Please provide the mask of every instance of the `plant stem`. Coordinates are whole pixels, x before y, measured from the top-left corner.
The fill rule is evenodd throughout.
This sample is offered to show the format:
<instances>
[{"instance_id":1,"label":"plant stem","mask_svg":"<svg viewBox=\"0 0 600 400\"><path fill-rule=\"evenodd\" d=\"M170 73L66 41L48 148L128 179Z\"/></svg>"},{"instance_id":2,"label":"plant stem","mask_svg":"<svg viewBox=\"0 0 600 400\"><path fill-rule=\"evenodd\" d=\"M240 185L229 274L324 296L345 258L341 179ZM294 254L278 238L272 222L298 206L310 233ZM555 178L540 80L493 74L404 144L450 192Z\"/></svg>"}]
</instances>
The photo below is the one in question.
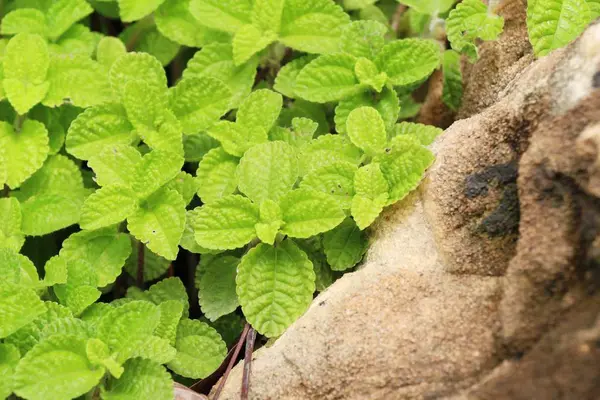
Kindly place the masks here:
<instances>
[{"instance_id":1,"label":"plant stem","mask_svg":"<svg viewBox=\"0 0 600 400\"><path fill-rule=\"evenodd\" d=\"M225 372L220 382L218 387L212 400L218 400L221 393L227 380L228 376L234 365L236 361L241 350L243 344L246 340L247 335L250 329L250 325L247 323L244 328L236 345L234 352L232 356Z\"/></svg>"},{"instance_id":2,"label":"plant stem","mask_svg":"<svg viewBox=\"0 0 600 400\"><path fill-rule=\"evenodd\" d=\"M250 383L250 376L251 370L252 356L253 350L256 337L256 332L254 328L250 327L246 340L246 344L244 362L243 376L242 381L241 396L241 400L248 400L249 391Z\"/></svg>"},{"instance_id":3,"label":"plant stem","mask_svg":"<svg viewBox=\"0 0 600 400\"><path fill-rule=\"evenodd\" d=\"M13 124L13 127L16 133L20 132L24 121L25 121L26 117L26 115L23 115L17 114L15 117Z\"/></svg>"},{"instance_id":4,"label":"plant stem","mask_svg":"<svg viewBox=\"0 0 600 400\"><path fill-rule=\"evenodd\" d=\"M143 289L144 283L144 275L145 253L145 245L141 242L139 242L138 245L137 273L136 280L137 286L141 289Z\"/></svg>"},{"instance_id":5,"label":"plant stem","mask_svg":"<svg viewBox=\"0 0 600 400\"><path fill-rule=\"evenodd\" d=\"M399 4L396 9L392 17L391 24L391 28L396 35L397 36L399 28L400 28L400 23L402 16L407 9L406 5Z\"/></svg>"},{"instance_id":6,"label":"plant stem","mask_svg":"<svg viewBox=\"0 0 600 400\"><path fill-rule=\"evenodd\" d=\"M9 197L9 193L10 191L8 185L4 185L2 192L2 195L0 197L7 197L5 198Z\"/></svg>"}]
</instances>

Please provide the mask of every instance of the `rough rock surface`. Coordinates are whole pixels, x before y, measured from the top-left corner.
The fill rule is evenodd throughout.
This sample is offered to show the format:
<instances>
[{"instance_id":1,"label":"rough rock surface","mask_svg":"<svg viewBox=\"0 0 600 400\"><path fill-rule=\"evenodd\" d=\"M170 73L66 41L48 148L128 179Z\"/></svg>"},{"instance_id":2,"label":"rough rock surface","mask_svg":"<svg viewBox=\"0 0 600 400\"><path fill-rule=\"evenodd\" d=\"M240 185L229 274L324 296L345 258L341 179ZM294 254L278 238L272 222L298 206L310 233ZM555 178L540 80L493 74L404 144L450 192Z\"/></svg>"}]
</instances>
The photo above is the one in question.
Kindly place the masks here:
<instances>
[{"instance_id":1,"label":"rough rock surface","mask_svg":"<svg viewBox=\"0 0 600 400\"><path fill-rule=\"evenodd\" d=\"M600 23L590 27L578 42L528 66L533 58L515 53L497 65L497 74L476 65L470 72L469 85L489 79L493 88L482 102L467 99L463 116L472 116L454 123L433 146L438 158L420 190L387 211L374 228L373 243L362 269L342 278L316 298L309 310L271 347L257 351L252 365L251 390L252 399L469 399L600 399L599 345L600 228L600 178ZM221 399L238 399L242 372L239 365L232 371ZM521 22L508 30L496 46L501 50L516 47L502 42L522 40L522 34L511 36ZM480 63L491 65L498 52L482 52ZM506 1L505 12L524 7L524 1Z\"/></svg>"}]
</instances>

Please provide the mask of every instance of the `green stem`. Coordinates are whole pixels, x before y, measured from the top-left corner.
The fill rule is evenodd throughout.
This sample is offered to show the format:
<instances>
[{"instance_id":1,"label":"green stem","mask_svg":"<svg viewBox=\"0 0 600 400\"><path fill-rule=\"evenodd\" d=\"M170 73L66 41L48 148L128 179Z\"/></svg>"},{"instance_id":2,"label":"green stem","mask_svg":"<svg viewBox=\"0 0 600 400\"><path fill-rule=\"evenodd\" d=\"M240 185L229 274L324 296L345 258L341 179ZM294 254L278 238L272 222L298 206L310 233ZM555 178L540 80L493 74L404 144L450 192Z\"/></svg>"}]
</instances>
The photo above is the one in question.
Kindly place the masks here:
<instances>
[{"instance_id":1,"label":"green stem","mask_svg":"<svg viewBox=\"0 0 600 400\"><path fill-rule=\"evenodd\" d=\"M13 127L16 133L20 132L24 121L25 121L26 117L26 114L22 115L17 114L15 117L13 124Z\"/></svg>"}]
</instances>

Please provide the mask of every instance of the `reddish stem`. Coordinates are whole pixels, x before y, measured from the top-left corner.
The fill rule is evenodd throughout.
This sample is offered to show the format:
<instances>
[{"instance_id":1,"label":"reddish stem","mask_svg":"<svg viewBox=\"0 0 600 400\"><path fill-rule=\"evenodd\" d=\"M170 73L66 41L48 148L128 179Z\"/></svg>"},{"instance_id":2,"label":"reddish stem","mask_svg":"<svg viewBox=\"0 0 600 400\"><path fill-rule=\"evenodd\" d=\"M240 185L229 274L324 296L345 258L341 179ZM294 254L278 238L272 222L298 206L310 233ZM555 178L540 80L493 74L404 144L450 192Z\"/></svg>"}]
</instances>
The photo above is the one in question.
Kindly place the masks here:
<instances>
[{"instance_id":1,"label":"reddish stem","mask_svg":"<svg viewBox=\"0 0 600 400\"><path fill-rule=\"evenodd\" d=\"M143 289L144 283L144 275L145 253L145 247L143 243L139 241L138 245L137 272L136 281L138 287L142 289Z\"/></svg>"},{"instance_id":2,"label":"reddish stem","mask_svg":"<svg viewBox=\"0 0 600 400\"><path fill-rule=\"evenodd\" d=\"M225 372L214 395L213 400L218 400L221 393L227 380L228 376L234 365L236 361L241 350L242 345L246 340L246 338L250 329L250 325L247 323L244 328L241 334L232 356Z\"/></svg>"},{"instance_id":3,"label":"reddish stem","mask_svg":"<svg viewBox=\"0 0 600 400\"><path fill-rule=\"evenodd\" d=\"M250 327L246 340L246 344L244 361L244 365L242 383L241 396L241 400L248 400L250 383L250 379L252 356L253 350L256 337L256 332L254 328Z\"/></svg>"}]
</instances>

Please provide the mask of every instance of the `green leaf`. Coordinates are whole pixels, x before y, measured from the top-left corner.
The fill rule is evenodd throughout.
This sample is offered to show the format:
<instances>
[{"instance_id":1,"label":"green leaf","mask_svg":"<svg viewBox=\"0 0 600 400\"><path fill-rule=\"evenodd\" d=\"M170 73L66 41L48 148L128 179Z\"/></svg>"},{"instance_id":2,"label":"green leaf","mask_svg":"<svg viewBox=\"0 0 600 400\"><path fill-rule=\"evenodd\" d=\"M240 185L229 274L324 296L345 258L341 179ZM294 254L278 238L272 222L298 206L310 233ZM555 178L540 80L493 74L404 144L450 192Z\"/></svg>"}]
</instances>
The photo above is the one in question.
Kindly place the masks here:
<instances>
[{"instance_id":1,"label":"green leaf","mask_svg":"<svg viewBox=\"0 0 600 400\"><path fill-rule=\"evenodd\" d=\"M309 174L305 176L300 185L301 188L309 188L326 194L334 198L342 209L349 209L351 204L354 193L354 175L358 169L356 165L343 161L339 161L314 170Z\"/></svg>"},{"instance_id":2,"label":"green leaf","mask_svg":"<svg viewBox=\"0 0 600 400\"><path fill-rule=\"evenodd\" d=\"M83 113L79 114L69 127L66 139L66 147L68 152L78 158L84 160L88 160L104 151L109 151L115 148L122 149L121 145L128 145L132 143L136 136L133 127L129 121L124 107L118 104L106 104L86 109Z\"/></svg>"},{"instance_id":3,"label":"green leaf","mask_svg":"<svg viewBox=\"0 0 600 400\"><path fill-rule=\"evenodd\" d=\"M89 263L83 260L75 259L77 260L68 260L67 265L68 270L67 277L67 283L63 285L55 285L53 289L54 293L61 303L66 306L76 315L80 314L100 297L101 293L96 287L98 282L98 276Z\"/></svg>"},{"instance_id":4,"label":"green leaf","mask_svg":"<svg viewBox=\"0 0 600 400\"><path fill-rule=\"evenodd\" d=\"M404 135L408 135L413 137L417 139L422 145L427 146L433 143L433 142L439 135L443 133L443 130L434 126L408 122L401 122L403 123L396 124L392 133L392 138L397 136Z\"/></svg>"},{"instance_id":5,"label":"green leaf","mask_svg":"<svg viewBox=\"0 0 600 400\"><path fill-rule=\"evenodd\" d=\"M201 77L208 76L218 79L228 86L232 94L230 107L237 108L242 101L250 94L254 82L258 64L258 58L254 57L245 63L239 66L235 65L233 59L233 52L232 45L228 43L210 43L197 52L194 56L188 63L183 75L184 78Z\"/></svg>"},{"instance_id":6,"label":"green leaf","mask_svg":"<svg viewBox=\"0 0 600 400\"><path fill-rule=\"evenodd\" d=\"M591 14L589 4L584 0L537 0L528 2L527 13L527 25L530 39L535 53L538 57L546 55L555 49L563 47L572 41L582 33L591 20ZM469 6L474 7L474 5L469 4Z\"/></svg>"},{"instance_id":7,"label":"green leaf","mask_svg":"<svg viewBox=\"0 0 600 400\"><path fill-rule=\"evenodd\" d=\"M300 51L319 54L336 52L339 48L342 27L350 22L349 16L344 12L340 6L329 0L286 0L281 19L280 41L286 45Z\"/></svg>"},{"instance_id":8,"label":"green leaf","mask_svg":"<svg viewBox=\"0 0 600 400\"><path fill-rule=\"evenodd\" d=\"M388 88L383 88L382 92L375 96L371 93L367 92L363 92L344 99L340 101L335 110L335 117L336 131L339 133L347 133L346 126L348 116L354 109L365 106L375 108L383 119L387 131L391 130L398 119L399 113L401 108L399 104L399 100L395 90Z\"/></svg>"},{"instance_id":9,"label":"green leaf","mask_svg":"<svg viewBox=\"0 0 600 400\"><path fill-rule=\"evenodd\" d=\"M448 11L452 7L456 0L398 0L399 2L412 8L416 10L421 13L429 15L442 14Z\"/></svg>"},{"instance_id":10,"label":"green leaf","mask_svg":"<svg viewBox=\"0 0 600 400\"><path fill-rule=\"evenodd\" d=\"M165 0L147 0L141 2L137 0L117 0L119 5L121 19L125 22L130 22L134 21L139 20L149 15L157 9Z\"/></svg>"},{"instance_id":11,"label":"green leaf","mask_svg":"<svg viewBox=\"0 0 600 400\"><path fill-rule=\"evenodd\" d=\"M233 40L233 57L236 65L241 65L247 61L257 53L264 49L272 43L277 40L277 34L271 31L262 31L255 26L250 24L248 24L241 27L236 33Z\"/></svg>"},{"instance_id":12,"label":"green leaf","mask_svg":"<svg viewBox=\"0 0 600 400\"><path fill-rule=\"evenodd\" d=\"M135 348L130 357L138 357L150 360L157 363L162 364L167 363L175 358L177 352L175 348L170 344L169 340L156 336L148 336L145 341Z\"/></svg>"},{"instance_id":13,"label":"green leaf","mask_svg":"<svg viewBox=\"0 0 600 400\"><path fill-rule=\"evenodd\" d=\"M184 287L185 301L173 300L166 300L158 304L161 312L160 322L154 332L155 336L167 340L170 345L174 346L175 344L177 327L181 318L184 314L184 305L186 308L186 316L187 314L188 300ZM164 362L169 362L176 356L176 350L169 359Z\"/></svg>"},{"instance_id":14,"label":"green leaf","mask_svg":"<svg viewBox=\"0 0 600 400\"><path fill-rule=\"evenodd\" d=\"M349 10L357 10L362 9L371 5L377 2L379 0L343 0L343 3L344 9Z\"/></svg>"},{"instance_id":15,"label":"green leaf","mask_svg":"<svg viewBox=\"0 0 600 400\"><path fill-rule=\"evenodd\" d=\"M340 50L345 53L358 57L364 57L370 60L374 60L378 53L383 47L385 43L384 37L388 30L386 26L376 21L360 20L362 21L355 21L347 25L343 28L341 37Z\"/></svg>"},{"instance_id":16,"label":"green leaf","mask_svg":"<svg viewBox=\"0 0 600 400\"><path fill-rule=\"evenodd\" d=\"M330 129L328 118L326 114L326 107L323 105L309 102L301 99L297 99L293 103L289 105L289 108L284 108L280 114L279 125L291 127L293 118L307 118L315 121L318 125L316 133L317 136L329 133Z\"/></svg>"},{"instance_id":17,"label":"green leaf","mask_svg":"<svg viewBox=\"0 0 600 400\"><path fill-rule=\"evenodd\" d=\"M201 379L206 377L216 370L225 358L227 351L225 344L218 333L213 328L206 324L197 320L184 319L180 323L178 328L176 346L178 351L176 357L167 365L171 370L182 376L195 379Z\"/></svg>"},{"instance_id":18,"label":"green leaf","mask_svg":"<svg viewBox=\"0 0 600 400\"><path fill-rule=\"evenodd\" d=\"M277 120L281 111L283 100L281 95L268 89L261 89L253 92L243 101L237 113L237 123L248 129L257 127L262 128L268 132Z\"/></svg>"},{"instance_id":19,"label":"green leaf","mask_svg":"<svg viewBox=\"0 0 600 400\"><path fill-rule=\"evenodd\" d=\"M85 201L81 213L80 226L84 229L88 229L92 230L116 224L122 221L135 212L139 208L137 194L128 187L120 185L109 185L101 188L88 197Z\"/></svg>"},{"instance_id":20,"label":"green leaf","mask_svg":"<svg viewBox=\"0 0 600 400\"><path fill-rule=\"evenodd\" d=\"M343 211L336 200L330 196L314 190L304 188L291 191L281 199L280 205L284 224L281 230L282 233L291 237L300 238L307 238L314 235L331 230L344 220L345 216Z\"/></svg>"},{"instance_id":21,"label":"green leaf","mask_svg":"<svg viewBox=\"0 0 600 400\"><path fill-rule=\"evenodd\" d=\"M333 271L344 271L355 266L362 258L367 249L368 245L366 237L356 224L351 218L347 218L343 223L331 231L324 234L323 241L324 251L327 257L327 261Z\"/></svg>"},{"instance_id":22,"label":"green leaf","mask_svg":"<svg viewBox=\"0 0 600 400\"><path fill-rule=\"evenodd\" d=\"M47 261L44 267L45 274L44 277L44 281L45 285L49 286L53 286L57 284L66 284L68 277L68 267L67 263L64 258L58 256L54 256Z\"/></svg>"},{"instance_id":23,"label":"green leaf","mask_svg":"<svg viewBox=\"0 0 600 400\"><path fill-rule=\"evenodd\" d=\"M369 107L361 107L352 111L348 116L346 124L348 136L354 144L362 149L369 155L374 155L383 152L387 143L387 136L384 122L379 113L375 108Z\"/></svg>"},{"instance_id":24,"label":"green leaf","mask_svg":"<svg viewBox=\"0 0 600 400\"><path fill-rule=\"evenodd\" d=\"M136 148L128 145L115 145L110 147L104 146L102 150L89 158L88 165L95 173L95 181L99 186L119 185L131 187L138 165L142 162L142 156Z\"/></svg>"},{"instance_id":25,"label":"green leaf","mask_svg":"<svg viewBox=\"0 0 600 400\"><path fill-rule=\"evenodd\" d=\"M139 208L135 213L127 218L129 231L139 240L144 243L149 249L167 259L174 260L178 253L178 247L183 231L185 224L185 203L180 194L171 189L164 188L150 196Z\"/></svg>"},{"instance_id":26,"label":"green leaf","mask_svg":"<svg viewBox=\"0 0 600 400\"><path fill-rule=\"evenodd\" d=\"M6 46L3 59L4 77L3 85L7 97L11 104L19 114L25 114L35 105L42 101L48 92L49 86L47 78L50 62L48 48L45 40L40 35L25 33L20 33L12 38Z\"/></svg>"},{"instance_id":27,"label":"green leaf","mask_svg":"<svg viewBox=\"0 0 600 400\"><path fill-rule=\"evenodd\" d=\"M200 162L203 158L211 149L219 147L219 142L211 137L204 133L192 135L185 135L183 138L184 154L186 162Z\"/></svg>"},{"instance_id":28,"label":"green leaf","mask_svg":"<svg viewBox=\"0 0 600 400\"><path fill-rule=\"evenodd\" d=\"M297 76L303 68L316 58L315 56L309 55L294 59L283 66L279 71L275 80L273 88L288 98L296 98L295 88Z\"/></svg>"},{"instance_id":29,"label":"green leaf","mask_svg":"<svg viewBox=\"0 0 600 400\"><path fill-rule=\"evenodd\" d=\"M51 52L67 55L83 55L81 56L91 57L95 54L96 48L102 36L100 33L91 31L88 27L81 24L75 24L64 33L56 43L50 45Z\"/></svg>"},{"instance_id":30,"label":"green leaf","mask_svg":"<svg viewBox=\"0 0 600 400\"><path fill-rule=\"evenodd\" d=\"M254 226L259 220L259 208L247 198L237 195L230 195L222 198L208 205L205 205L196 212L191 223L195 232L196 241L202 246L209 249L222 250L235 249L243 246L250 242L256 235Z\"/></svg>"},{"instance_id":31,"label":"green leaf","mask_svg":"<svg viewBox=\"0 0 600 400\"><path fill-rule=\"evenodd\" d=\"M66 192L71 192L74 196L84 194L83 181L80 169L72 160L65 156L61 155L55 155L47 159L41 169L40 169L21 185L20 191L15 194L22 202L33 196L43 193L53 193L60 194Z\"/></svg>"},{"instance_id":32,"label":"green leaf","mask_svg":"<svg viewBox=\"0 0 600 400\"><path fill-rule=\"evenodd\" d=\"M48 23L49 31L48 31L50 39L55 40L65 32L76 22L92 13L94 9L84 0L56 0L51 2L46 14L46 19Z\"/></svg>"},{"instance_id":33,"label":"green leaf","mask_svg":"<svg viewBox=\"0 0 600 400\"><path fill-rule=\"evenodd\" d=\"M161 63L154 57L146 53L138 53L132 52L120 57L112 66L109 72L109 81L115 97L121 97L125 91L125 85L132 80L140 80L157 89L159 92L166 91L167 85L167 81L165 73Z\"/></svg>"},{"instance_id":34,"label":"green leaf","mask_svg":"<svg viewBox=\"0 0 600 400\"><path fill-rule=\"evenodd\" d=\"M12 189L19 187L22 183L40 168L41 168L48 154L49 150L48 142L49 142L47 130L43 124L37 121L31 120L25 120L21 128L20 132L15 132L11 124L4 122L0 122L0 148L4 148L5 152L4 156L7 175L6 184Z\"/></svg>"},{"instance_id":35,"label":"green leaf","mask_svg":"<svg viewBox=\"0 0 600 400\"><path fill-rule=\"evenodd\" d=\"M26 33L37 34L43 37L46 37L48 33L48 28L45 15L39 10L32 8L22 8L11 11L3 17L0 32L3 35L15 35L21 33Z\"/></svg>"},{"instance_id":36,"label":"green leaf","mask_svg":"<svg viewBox=\"0 0 600 400\"><path fill-rule=\"evenodd\" d=\"M186 289L179 277L170 277L160 281L151 286L147 292L148 299L158 305L170 301L177 301L184 307L182 311L187 316L189 306L188 297Z\"/></svg>"},{"instance_id":37,"label":"green leaf","mask_svg":"<svg viewBox=\"0 0 600 400\"><path fill-rule=\"evenodd\" d=\"M4 344L0 344L0 374L3 378L0 382L0 398L8 398L12 393L14 388L13 377L15 368L20 358L19 350L16 346L9 344Z\"/></svg>"},{"instance_id":38,"label":"green leaf","mask_svg":"<svg viewBox=\"0 0 600 400\"><path fill-rule=\"evenodd\" d=\"M461 66L459 53L451 50L448 50L444 52L442 64L443 66L443 86L442 101L452 110L457 112L460 107L462 102L463 90L463 86Z\"/></svg>"},{"instance_id":39,"label":"green leaf","mask_svg":"<svg viewBox=\"0 0 600 400\"><path fill-rule=\"evenodd\" d=\"M306 146L302 150L300 157L300 165L301 177L321 167L340 161L345 161L357 165L361 162L362 156L360 149L353 145L347 136L329 134L320 136L313 140Z\"/></svg>"},{"instance_id":40,"label":"green leaf","mask_svg":"<svg viewBox=\"0 0 600 400\"><path fill-rule=\"evenodd\" d=\"M103 65L107 68L111 67L117 59L127 53L127 50L124 43L119 39L115 37L107 36L102 38L99 42L97 46L96 53L96 59Z\"/></svg>"},{"instance_id":41,"label":"green leaf","mask_svg":"<svg viewBox=\"0 0 600 400\"><path fill-rule=\"evenodd\" d=\"M258 237L263 243L272 244L274 243L277 234L283 222L280 208L278 204L272 200L266 198L260 205L260 222L255 225L256 232Z\"/></svg>"},{"instance_id":42,"label":"green leaf","mask_svg":"<svg viewBox=\"0 0 600 400\"><path fill-rule=\"evenodd\" d=\"M21 212L21 207L19 201L14 198L2 198L0 201L0 247L7 247L16 251L19 251L24 243L25 239L21 229L21 223L22 219Z\"/></svg>"},{"instance_id":43,"label":"green leaf","mask_svg":"<svg viewBox=\"0 0 600 400\"><path fill-rule=\"evenodd\" d=\"M285 3L285 0L254 0L254 4L252 12L252 24L263 31L270 31L276 33L280 32L281 24L281 19Z\"/></svg>"},{"instance_id":44,"label":"green leaf","mask_svg":"<svg viewBox=\"0 0 600 400\"><path fill-rule=\"evenodd\" d=\"M339 100L356 94L364 90L355 75L354 70L354 66L356 62L356 58L348 54L338 53L334 54L323 55L312 61L301 70L296 78L295 91L296 95L302 98L313 102L322 103Z\"/></svg>"},{"instance_id":45,"label":"green leaf","mask_svg":"<svg viewBox=\"0 0 600 400\"><path fill-rule=\"evenodd\" d=\"M121 376L124 370L122 366L113 359L110 354L110 350L106 344L100 340L95 338L90 338L86 344L86 354L91 364L105 367L109 371L111 375L117 378ZM73 320L82 322L81 320Z\"/></svg>"},{"instance_id":46,"label":"green leaf","mask_svg":"<svg viewBox=\"0 0 600 400\"><path fill-rule=\"evenodd\" d=\"M5 280L5 282L17 284L23 287L28 287L35 288L39 286L39 279L36 268L29 258L18 253L14 250L6 248L0 248L0 269Z\"/></svg>"},{"instance_id":47,"label":"green leaf","mask_svg":"<svg viewBox=\"0 0 600 400\"><path fill-rule=\"evenodd\" d=\"M170 103L171 108L178 119L182 122L184 134L195 134L207 129L218 121L229 109L229 105L231 97L231 92L225 84L214 78L205 76L200 78L185 78L180 81L172 92Z\"/></svg>"},{"instance_id":48,"label":"green leaf","mask_svg":"<svg viewBox=\"0 0 600 400\"><path fill-rule=\"evenodd\" d=\"M246 151L255 145L268 141L268 132L259 126L246 127L239 123L224 120L217 123L208 130L208 135L221 143L223 150L232 155L238 157L243 156Z\"/></svg>"},{"instance_id":49,"label":"green leaf","mask_svg":"<svg viewBox=\"0 0 600 400\"><path fill-rule=\"evenodd\" d=\"M45 312L45 308L44 304L34 290L21 287L21 286L7 282L3 282L0 286L0 322L0 338L5 338L19 329L32 321L39 315Z\"/></svg>"},{"instance_id":50,"label":"green leaf","mask_svg":"<svg viewBox=\"0 0 600 400\"><path fill-rule=\"evenodd\" d=\"M122 102L125 108L129 121L141 136L147 131L157 130L157 123L167 107L167 93L160 89L143 81L137 80L131 80L125 84L122 96Z\"/></svg>"},{"instance_id":51,"label":"green leaf","mask_svg":"<svg viewBox=\"0 0 600 400\"><path fill-rule=\"evenodd\" d=\"M250 23L253 5L253 0L190 0L190 11L195 18L202 24L210 28L222 31L234 33L244 25Z\"/></svg>"},{"instance_id":52,"label":"green leaf","mask_svg":"<svg viewBox=\"0 0 600 400\"><path fill-rule=\"evenodd\" d=\"M183 143L182 125L172 111L165 108L155 121L155 129L140 131L137 132L145 143L147 145L154 150L163 150L181 156L184 154Z\"/></svg>"},{"instance_id":53,"label":"green leaf","mask_svg":"<svg viewBox=\"0 0 600 400\"><path fill-rule=\"evenodd\" d=\"M226 153L221 146L209 151L199 164L197 171L198 191L198 195L204 203L211 203L227 195L234 193L237 187L237 181L236 170L239 163L239 159Z\"/></svg>"},{"instance_id":54,"label":"green leaf","mask_svg":"<svg viewBox=\"0 0 600 400\"><path fill-rule=\"evenodd\" d=\"M283 141L296 148L301 148L306 145L312 140L314 135L318 128L318 123L315 122L308 118L298 117L292 118L291 129L279 127L277 127L269 132L269 139L272 141Z\"/></svg>"},{"instance_id":55,"label":"green leaf","mask_svg":"<svg viewBox=\"0 0 600 400\"><path fill-rule=\"evenodd\" d=\"M115 281L131 252L131 247L129 239L127 235L123 233L117 233L114 228L106 228L94 231L82 231L71 235L63 244L60 255L68 260L86 260L96 272L98 276L98 286L103 287Z\"/></svg>"},{"instance_id":56,"label":"green leaf","mask_svg":"<svg viewBox=\"0 0 600 400\"><path fill-rule=\"evenodd\" d=\"M586 0L590 10L590 15L592 20L594 20L600 17L600 1L598 0Z\"/></svg>"},{"instance_id":57,"label":"green leaf","mask_svg":"<svg viewBox=\"0 0 600 400\"><path fill-rule=\"evenodd\" d=\"M181 169L184 163L184 158L168 151L158 150L154 150L145 155L137 167L132 186L134 191L140 199L145 198L156 191L177 176Z\"/></svg>"},{"instance_id":58,"label":"green leaf","mask_svg":"<svg viewBox=\"0 0 600 400\"><path fill-rule=\"evenodd\" d=\"M41 400L50 398L58 400L67 400L83 395L97 385L105 372L103 367L91 365L87 358L86 349L86 340L76 336L64 335L55 335L39 343L23 357L17 366L14 377L16 394L27 399L36 400Z\"/></svg>"},{"instance_id":59,"label":"green leaf","mask_svg":"<svg viewBox=\"0 0 600 400\"><path fill-rule=\"evenodd\" d=\"M42 103L46 106L51 107L59 106L66 102L78 107L88 107L105 103L111 102L113 99L108 80L106 67L88 57L79 55L72 56L68 55L56 55L51 58L50 67L48 71L48 80L50 84L47 94Z\"/></svg>"},{"instance_id":60,"label":"green leaf","mask_svg":"<svg viewBox=\"0 0 600 400\"><path fill-rule=\"evenodd\" d=\"M280 198L292 189L298 177L298 164L296 155L293 147L284 142L278 141L260 144L253 147L244 154L237 169L238 181L239 190L256 203L259 204L266 199L270 199L277 202Z\"/></svg>"},{"instance_id":61,"label":"green leaf","mask_svg":"<svg viewBox=\"0 0 600 400\"><path fill-rule=\"evenodd\" d=\"M136 23L120 35L123 40L127 42L133 35L139 34L140 36L133 49L134 51L147 53L153 56L164 66L166 66L172 62L179 52L181 48L179 44L162 35L158 30L156 26L151 25L141 33L136 33L137 25ZM137 23L140 24L148 24L148 20L143 20Z\"/></svg>"},{"instance_id":62,"label":"green leaf","mask_svg":"<svg viewBox=\"0 0 600 400\"><path fill-rule=\"evenodd\" d=\"M421 81L428 77L434 70L438 68L440 61L440 49L438 43L431 40L417 39L402 39L391 42L383 47L375 61L379 69L387 74L391 83L397 86L404 86L416 83Z\"/></svg>"},{"instance_id":63,"label":"green leaf","mask_svg":"<svg viewBox=\"0 0 600 400\"><path fill-rule=\"evenodd\" d=\"M354 183L356 194L352 200L352 205L351 212L360 230L364 229L373 223L388 202L389 196L389 186L384 175L381 170L379 164L373 163L359 168L354 178Z\"/></svg>"},{"instance_id":64,"label":"green leaf","mask_svg":"<svg viewBox=\"0 0 600 400\"><path fill-rule=\"evenodd\" d=\"M237 268L240 261L238 258L230 256L218 256L206 265L202 266L202 274L200 278L198 286L199 292L199 303L202 311L209 320L214 321L222 316L235 311L239 304L236 292L236 283L235 281Z\"/></svg>"},{"instance_id":65,"label":"green leaf","mask_svg":"<svg viewBox=\"0 0 600 400\"><path fill-rule=\"evenodd\" d=\"M315 289L315 276L312 264L308 257L293 241L286 239L276 247L264 244L259 244L244 256L239 266L236 280L238 297L244 313L249 323L259 332L268 337L275 337L281 335L285 329L303 314L311 303Z\"/></svg>"},{"instance_id":66,"label":"green leaf","mask_svg":"<svg viewBox=\"0 0 600 400\"><path fill-rule=\"evenodd\" d=\"M181 196L187 206L192 200L196 193L198 189L198 180L188 173L181 170L177 176L167 183L166 187L174 190L178 192Z\"/></svg>"},{"instance_id":67,"label":"green leaf","mask_svg":"<svg viewBox=\"0 0 600 400\"><path fill-rule=\"evenodd\" d=\"M107 388L102 391L102 399L107 400L144 400L148 399L165 400L171 400L173 397L173 385L172 378L163 366L148 359L134 358L126 362L124 366L124 372L119 379L109 381Z\"/></svg>"},{"instance_id":68,"label":"green leaf","mask_svg":"<svg viewBox=\"0 0 600 400\"><path fill-rule=\"evenodd\" d=\"M385 72L380 73L376 65L370 60L361 56L357 61L355 65L355 74L361 84L371 87L375 92L380 93L384 87L386 83L388 78Z\"/></svg>"}]
</instances>

